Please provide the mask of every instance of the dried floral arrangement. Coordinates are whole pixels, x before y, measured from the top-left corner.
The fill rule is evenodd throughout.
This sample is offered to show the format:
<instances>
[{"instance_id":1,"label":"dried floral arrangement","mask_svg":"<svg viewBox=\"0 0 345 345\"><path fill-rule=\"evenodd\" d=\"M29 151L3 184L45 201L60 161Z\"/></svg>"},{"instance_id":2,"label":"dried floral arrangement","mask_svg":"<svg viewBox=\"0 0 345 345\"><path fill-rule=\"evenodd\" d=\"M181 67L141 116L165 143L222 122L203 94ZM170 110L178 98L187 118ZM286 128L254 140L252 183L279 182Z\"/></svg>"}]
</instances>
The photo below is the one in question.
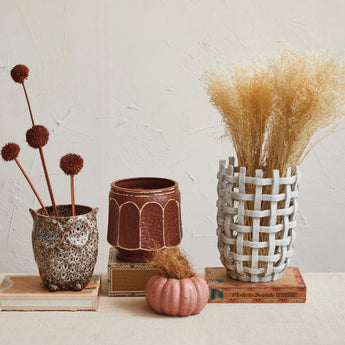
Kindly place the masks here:
<instances>
[{"instance_id":1,"label":"dried floral arrangement","mask_svg":"<svg viewBox=\"0 0 345 345\"><path fill-rule=\"evenodd\" d=\"M262 62L257 62L250 66L236 66L231 70L224 72L210 72L205 75L206 88L210 101L221 114L225 127L226 136L230 138L234 146L239 166L245 166L249 175L254 177L255 169L262 169L266 177L272 176L272 169L279 169L283 175L287 167L295 167L299 165L314 146L325 136L333 130L345 112L345 64L331 57L323 52L309 52L299 53L292 49L284 51L279 57L269 60L266 65Z\"/></svg>"},{"instance_id":2,"label":"dried floral arrangement","mask_svg":"<svg viewBox=\"0 0 345 345\"><path fill-rule=\"evenodd\" d=\"M239 167L245 167L247 176L255 176L255 169L262 169L264 178L272 178L273 170L278 169L282 178L290 166L293 173L313 147L324 137L332 132L345 112L345 64L321 52L309 52L299 53L292 49L288 49L279 56L266 62L256 62L249 66L236 66L225 72L208 72L205 76L206 90L212 104L221 114L225 129L225 136L231 139L235 150ZM269 256L269 234L262 231L254 240L253 231L243 233L243 240L257 243L258 240L262 246L258 248L258 254L264 257ZM243 267L252 267L252 246L240 245L236 242L229 247L235 253L239 252L249 258L243 262ZM245 226L253 227L253 217L244 215L242 221ZM268 210L272 207L270 201L260 201L260 210ZM270 216L260 218L259 226L270 226ZM255 185L247 183L245 193L255 195ZM254 201L244 201L245 210L254 210ZM262 194L270 194L272 186L263 185ZM275 232L275 240L284 239L284 231ZM283 216L278 216L273 225L283 223ZM267 268L267 262L260 260L258 268ZM277 209L283 209L285 200L278 202ZM277 246L273 254L277 254L281 249ZM282 185L277 193L284 193Z\"/></svg>"},{"instance_id":3,"label":"dried floral arrangement","mask_svg":"<svg viewBox=\"0 0 345 345\"><path fill-rule=\"evenodd\" d=\"M21 64L14 66L10 73L14 82L21 84L23 88L29 111L32 126L26 133L26 140L29 146L39 150L40 157L51 201L54 216L59 217L52 188L44 155L43 148L48 142L49 138L49 130L45 127L41 125L36 125L34 119L29 99L24 81L28 78L29 72L29 68L24 65ZM60 159L60 167L66 174L71 176L71 193L72 215L75 216L74 184L73 176L79 173L83 166L83 160L78 154L67 154ZM32 183L22 166L19 162L18 157L20 150L20 145L11 142L2 147L1 153L2 157L5 161L10 161L14 160L20 169L30 186L41 206L44 212L47 216L51 216L48 212Z\"/></svg>"}]
</instances>

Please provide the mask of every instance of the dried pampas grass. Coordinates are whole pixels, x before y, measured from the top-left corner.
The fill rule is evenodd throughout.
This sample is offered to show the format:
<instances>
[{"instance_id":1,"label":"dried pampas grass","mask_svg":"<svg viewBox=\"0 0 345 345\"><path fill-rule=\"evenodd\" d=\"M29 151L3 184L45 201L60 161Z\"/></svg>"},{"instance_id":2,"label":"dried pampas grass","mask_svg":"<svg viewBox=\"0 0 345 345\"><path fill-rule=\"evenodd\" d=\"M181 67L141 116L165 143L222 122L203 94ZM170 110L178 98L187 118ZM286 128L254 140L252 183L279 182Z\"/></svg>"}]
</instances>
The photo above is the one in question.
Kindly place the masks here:
<instances>
[{"instance_id":1,"label":"dried pampas grass","mask_svg":"<svg viewBox=\"0 0 345 345\"><path fill-rule=\"evenodd\" d=\"M320 139L320 132L324 136L330 133L338 123L345 110L345 67L343 63L327 55L323 52L311 52L299 53L294 50L287 50L280 56L269 61L266 65L258 61L249 67L236 66L231 70L224 73L210 72L205 75L206 89L212 104L220 111L225 127L226 135L232 140L238 160L238 165L246 167L249 176L254 176L255 169L263 169L265 177L272 177L272 169L279 169L283 175L288 166L295 167L300 164L310 150Z\"/></svg>"}]
</instances>

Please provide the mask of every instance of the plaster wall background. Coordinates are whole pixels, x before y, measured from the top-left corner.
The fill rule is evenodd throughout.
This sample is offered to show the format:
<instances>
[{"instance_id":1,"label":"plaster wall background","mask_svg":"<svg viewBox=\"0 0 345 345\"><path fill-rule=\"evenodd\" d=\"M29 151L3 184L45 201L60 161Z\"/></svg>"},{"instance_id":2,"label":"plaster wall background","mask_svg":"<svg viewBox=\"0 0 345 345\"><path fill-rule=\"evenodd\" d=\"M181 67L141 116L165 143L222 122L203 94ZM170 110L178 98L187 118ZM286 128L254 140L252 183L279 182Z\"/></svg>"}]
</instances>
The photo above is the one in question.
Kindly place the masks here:
<instances>
[{"instance_id":1,"label":"plaster wall background","mask_svg":"<svg viewBox=\"0 0 345 345\"><path fill-rule=\"evenodd\" d=\"M208 102L201 78L205 70L239 61L250 63L253 59L274 56L287 45L301 50L323 48L332 55L345 58L345 22L343 18L345 1L253 1L209 0L145 1L114 0L100 1L67 0L63 1L13 0L0 3L0 145L13 141L21 145L20 161L27 170L45 203L50 202L37 152L28 147L25 141L25 132L31 125L22 88L11 80L9 73L14 64L23 63L30 67L30 76L26 84L37 124L44 124L50 131L50 139L45 152L57 204L69 203L69 180L59 168L59 158L70 151L81 154L85 160L84 170L75 178L77 203L100 207L98 218L100 236L99 259L95 270L105 272L109 247L106 241L108 205L107 200L111 181L120 178L139 176L160 176L172 178L179 182L182 196L183 248L189 253L195 267L219 266L216 232L216 175L219 161L234 153L229 141L219 139L223 132L219 114ZM302 166L296 247L292 263L305 271L345 271L345 181L343 177L345 166L345 141L343 124L336 133L326 139L307 157ZM31 248L32 219L27 209L40 207L15 164L1 161L0 166L0 272L37 272Z\"/></svg>"}]
</instances>

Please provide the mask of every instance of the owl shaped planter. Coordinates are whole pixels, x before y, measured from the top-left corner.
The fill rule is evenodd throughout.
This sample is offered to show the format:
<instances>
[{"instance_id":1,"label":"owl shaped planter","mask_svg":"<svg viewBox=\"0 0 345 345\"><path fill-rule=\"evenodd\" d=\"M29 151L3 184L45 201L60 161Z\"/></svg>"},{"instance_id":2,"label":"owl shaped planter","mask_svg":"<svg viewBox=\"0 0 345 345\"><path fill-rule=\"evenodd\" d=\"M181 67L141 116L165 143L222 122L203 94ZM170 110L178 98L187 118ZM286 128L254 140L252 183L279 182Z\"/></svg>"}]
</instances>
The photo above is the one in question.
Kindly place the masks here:
<instances>
[{"instance_id":1,"label":"owl shaped planter","mask_svg":"<svg viewBox=\"0 0 345 345\"><path fill-rule=\"evenodd\" d=\"M44 285L52 291L65 290L73 290L77 291L83 289L87 284L93 273L98 253L98 233L96 217L98 209L93 209L87 206L75 205L75 216L72 216L72 205L62 205L57 206L59 217L53 217L53 207L47 207L46 209L50 216L46 216L43 209L36 211L30 209L33 220L32 242L35 261L36 261L41 279Z\"/></svg>"}]
</instances>

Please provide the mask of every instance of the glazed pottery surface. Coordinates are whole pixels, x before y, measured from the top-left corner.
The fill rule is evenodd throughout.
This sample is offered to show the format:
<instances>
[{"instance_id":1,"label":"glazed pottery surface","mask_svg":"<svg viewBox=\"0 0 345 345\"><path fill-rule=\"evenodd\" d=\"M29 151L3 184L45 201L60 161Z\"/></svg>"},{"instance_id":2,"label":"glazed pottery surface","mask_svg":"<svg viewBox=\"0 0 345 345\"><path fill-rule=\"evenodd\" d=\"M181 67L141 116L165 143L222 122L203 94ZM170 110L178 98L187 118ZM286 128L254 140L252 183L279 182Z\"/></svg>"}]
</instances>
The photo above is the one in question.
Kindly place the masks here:
<instances>
[{"instance_id":1,"label":"glazed pottery surface","mask_svg":"<svg viewBox=\"0 0 345 345\"><path fill-rule=\"evenodd\" d=\"M178 245L181 241L182 237L182 231L180 211L180 193L178 187L178 183L170 179L151 177L142 177L119 180L111 183L111 190L109 196L108 242L118 250L118 258L129 261L142 262L151 257L155 250Z\"/></svg>"},{"instance_id":2,"label":"glazed pottery surface","mask_svg":"<svg viewBox=\"0 0 345 345\"><path fill-rule=\"evenodd\" d=\"M50 216L46 216L42 209L35 211L30 209L33 220L32 242L35 261L36 261L43 284L52 291L63 290L80 290L86 286L93 273L94 267L96 263L98 251L98 233L96 217L98 208L93 209L86 206L76 205L76 215L72 217L72 209L71 205L62 205L57 206L59 217L53 217L53 207L48 207L47 210Z\"/></svg>"}]
</instances>

